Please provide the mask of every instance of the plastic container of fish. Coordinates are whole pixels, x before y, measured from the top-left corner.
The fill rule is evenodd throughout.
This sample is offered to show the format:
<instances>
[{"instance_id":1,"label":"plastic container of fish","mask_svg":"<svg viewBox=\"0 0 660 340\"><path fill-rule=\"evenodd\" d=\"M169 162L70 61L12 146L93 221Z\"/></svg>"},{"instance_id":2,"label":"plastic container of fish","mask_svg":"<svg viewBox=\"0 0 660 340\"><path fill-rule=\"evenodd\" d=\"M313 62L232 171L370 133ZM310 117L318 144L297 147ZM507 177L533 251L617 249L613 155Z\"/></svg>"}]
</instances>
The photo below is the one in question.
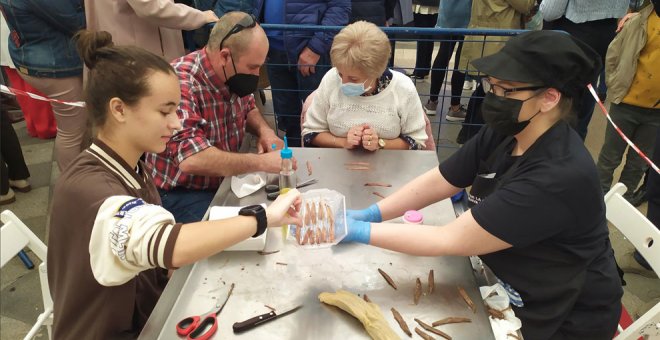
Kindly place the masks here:
<instances>
[{"instance_id":1,"label":"plastic container of fish","mask_svg":"<svg viewBox=\"0 0 660 340\"><path fill-rule=\"evenodd\" d=\"M301 194L302 200L301 214L303 222L302 228L294 225L289 226L288 240L292 241L299 246L306 249L315 249L326 248L339 243L347 234L345 196L336 191L327 189L314 189Z\"/></svg>"}]
</instances>

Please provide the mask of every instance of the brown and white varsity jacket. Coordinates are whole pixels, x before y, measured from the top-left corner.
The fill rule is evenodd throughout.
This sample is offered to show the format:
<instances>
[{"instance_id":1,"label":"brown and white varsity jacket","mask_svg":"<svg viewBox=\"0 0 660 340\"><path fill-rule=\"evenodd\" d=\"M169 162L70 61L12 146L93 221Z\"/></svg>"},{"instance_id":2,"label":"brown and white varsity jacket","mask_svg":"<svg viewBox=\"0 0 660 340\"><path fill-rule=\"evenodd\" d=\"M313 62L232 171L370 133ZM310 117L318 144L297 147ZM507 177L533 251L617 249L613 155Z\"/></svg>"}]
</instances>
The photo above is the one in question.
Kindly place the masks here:
<instances>
[{"instance_id":1,"label":"brown and white varsity jacket","mask_svg":"<svg viewBox=\"0 0 660 340\"><path fill-rule=\"evenodd\" d=\"M53 339L112 339L137 337L154 307L167 282L166 268L172 268L172 253L181 225L175 224L172 215L160 206L160 198L141 161L136 170L131 168L111 149L100 141L95 141L88 149L82 152L59 178L54 191L49 236L47 262L49 284L54 303Z\"/></svg>"}]
</instances>

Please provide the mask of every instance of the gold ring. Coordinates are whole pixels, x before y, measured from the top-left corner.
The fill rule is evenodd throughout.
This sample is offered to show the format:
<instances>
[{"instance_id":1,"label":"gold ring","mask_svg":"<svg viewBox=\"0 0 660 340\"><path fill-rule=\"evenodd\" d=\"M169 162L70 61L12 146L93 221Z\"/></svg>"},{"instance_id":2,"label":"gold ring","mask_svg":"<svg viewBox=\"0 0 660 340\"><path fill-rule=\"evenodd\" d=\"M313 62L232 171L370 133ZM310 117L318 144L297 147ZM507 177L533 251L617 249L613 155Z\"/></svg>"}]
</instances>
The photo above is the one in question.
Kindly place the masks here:
<instances>
[{"instance_id":1,"label":"gold ring","mask_svg":"<svg viewBox=\"0 0 660 340\"><path fill-rule=\"evenodd\" d=\"M370 135L369 134L369 139L367 140L371 141L372 140L372 136Z\"/></svg>"},{"instance_id":2,"label":"gold ring","mask_svg":"<svg viewBox=\"0 0 660 340\"><path fill-rule=\"evenodd\" d=\"M371 141L368 141L367 146L370 146L371 145Z\"/></svg>"}]
</instances>

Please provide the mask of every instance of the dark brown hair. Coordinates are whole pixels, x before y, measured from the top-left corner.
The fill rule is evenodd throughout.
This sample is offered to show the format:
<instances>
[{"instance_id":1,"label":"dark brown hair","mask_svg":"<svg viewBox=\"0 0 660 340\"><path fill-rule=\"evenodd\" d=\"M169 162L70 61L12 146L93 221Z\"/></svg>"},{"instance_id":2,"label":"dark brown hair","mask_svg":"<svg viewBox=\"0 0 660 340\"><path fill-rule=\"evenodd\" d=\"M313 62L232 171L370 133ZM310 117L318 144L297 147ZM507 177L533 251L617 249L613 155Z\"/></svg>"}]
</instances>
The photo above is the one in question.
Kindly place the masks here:
<instances>
[{"instance_id":1,"label":"dark brown hair","mask_svg":"<svg viewBox=\"0 0 660 340\"><path fill-rule=\"evenodd\" d=\"M574 99L568 96L562 95L557 106L560 112L560 119L562 119L570 124L575 124L577 118L577 114L574 107Z\"/></svg>"},{"instance_id":2,"label":"dark brown hair","mask_svg":"<svg viewBox=\"0 0 660 340\"><path fill-rule=\"evenodd\" d=\"M150 52L135 46L114 46L111 34L105 31L94 32L86 30L81 30L74 37L81 58L89 69L84 91L84 98L90 118L95 126L101 126L105 123L108 112L108 102L116 96L128 105L135 105L141 98L150 94L148 83L148 78L154 71L175 74L173 67L162 58Z\"/></svg>"}]
</instances>

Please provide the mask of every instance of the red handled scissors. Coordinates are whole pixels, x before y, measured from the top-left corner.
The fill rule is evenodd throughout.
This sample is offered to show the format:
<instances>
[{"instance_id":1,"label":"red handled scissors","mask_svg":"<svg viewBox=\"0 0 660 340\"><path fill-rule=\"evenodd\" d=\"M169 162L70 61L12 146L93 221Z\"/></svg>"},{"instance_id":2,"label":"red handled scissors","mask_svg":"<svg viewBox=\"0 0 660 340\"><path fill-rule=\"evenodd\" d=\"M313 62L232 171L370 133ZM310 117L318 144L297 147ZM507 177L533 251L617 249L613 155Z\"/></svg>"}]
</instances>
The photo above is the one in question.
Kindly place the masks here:
<instances>
[{"instance_id":1,"label":"red handled scissors","mask_svg":"<svg viewBox=\"0 0 660 340\"><path fill-rule=\"evenodd\" d=\"M232 283L226 298L222 305L216 304L216 306L210 311L201 315L190 316L180 321L176 326L177 334L188 337L185 339L195 339L208 340L217 330L217 317L223 309L232 293L234 287L234 283Z\"/></svg>"}]
</instances>

